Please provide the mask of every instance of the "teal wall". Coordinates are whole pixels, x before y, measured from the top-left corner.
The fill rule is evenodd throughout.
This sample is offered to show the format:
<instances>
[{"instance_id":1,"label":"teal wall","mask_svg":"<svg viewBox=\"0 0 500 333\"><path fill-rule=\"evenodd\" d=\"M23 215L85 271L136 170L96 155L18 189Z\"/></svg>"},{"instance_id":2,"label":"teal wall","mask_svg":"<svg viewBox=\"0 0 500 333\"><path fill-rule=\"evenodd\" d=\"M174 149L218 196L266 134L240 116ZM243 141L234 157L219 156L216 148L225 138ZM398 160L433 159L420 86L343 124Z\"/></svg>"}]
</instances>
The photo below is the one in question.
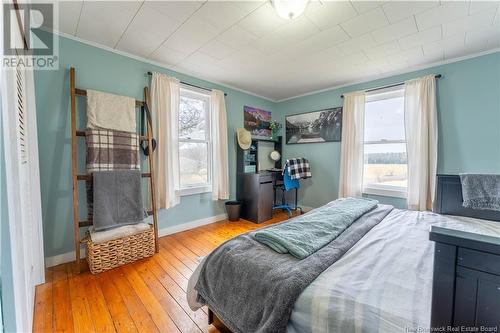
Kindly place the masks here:
<instances>
[{"instance_id":1,"label":"teal wall","mask_svg":"<svg viewBox=\"0 0 500 333\"><path fill-rule=\"evenodd\" d=\"M430 73L443 74L438 81L439 153L438 173L476 172L498 172L500 168L500 53L493 54L410 73L319 93L276 103L123 56L61 37L60 42L60 71L36 71L35 76L44 234L45 256L52 256L73 250L73 239L70 149L69 74L69 68L74 65L77 75L77 87L84 89L90 88L142 99L143 86L148 85L147 71L159 71L167 73L187 82L223 90L228 94L226 101L229 129L229 149L231 196L235 196L235 128L243 126L242 108L245 104L273 111L273 117L283 121L286 115L342 105L341 94L351 91L366 89L403 81ZM302 205L315 207L337 198L338 188L340 143L321 143L323 144L284 145L284 158L302 156L311 160L313 178L303 182L299 197ZM180 205L160 212L160 228L177 225L191 221L224 213L223 202L212 202L209 194L182 197ZM380 201L405 208L405 199L377 197ZM79 129L84 127L85 103L78 97L80 110ZM79 154L80 172L84 171L84 154ZM80 216L85 217L85 204L80 205ZM78 192L84 197L84 191L82 183ZM84 152L81 139L79 152Z\"/></svg>"},{"instance_id":2,"label":"teal wall","mask_svg":"<svg viewBox=\"0 0 500 333\"><path fill-rule=\"evenodd\" d=\"M74 250L73 243L70 126L69 91L69 68L73 66L76 70L76 84L78 88L100 90L143 99L143 88L148 85L147 71L158 71L167 73L183 81L221 90L227 92L226 103L228 123L231 195L235 196L236 159L234 134L236 128L243 126L243 106L248 105L272 111L275 106L273 102L185 75L84 44L60 36L60 69L56 71L36 71L35 77L41 184L45 255L49 257ZM159 227L163 228L224 213L223 202L212 202L210 194L182 196L181 204L167 211L163 210L159 215ZM85 105L82 97L76 97L80 100L79 107L80 116L85 114ZM84 171L84 153L79 154L80 172ZM83 220L85 216L85 200L80 207L80 214ZM82 181L79 193L84 198L84 185ZM80 117L79 128L84 128L84 117ZM83 138L80 142L79 152L84 152Z\"/></svg>"},{"instance_id":3,"label":"teal wall","mask_svg":"<svg viewBox=\"0 0 500 333\"><path fill-rule=\"evenodd\" d=\"M500 52L492 54L409 73L305 96L278 103L277 109L283 123L285 115L317 110L330 107L342 106L342 94L350 91L363 90L400 82L432 73L443 75L437 82L437 93L439 133L438 152L438 173L456 174L462 172L482 172L499 173L500 166ZM336 198L338 191L340 156L340 143L322 143L318 144L306 144L284 145L284 158L303 156L310 159L313 175L310 180L303 181L300 196L302 205L316 207ZM381 201L405 208L405 199L375 197Z\"/></svg>"}]
</instances>

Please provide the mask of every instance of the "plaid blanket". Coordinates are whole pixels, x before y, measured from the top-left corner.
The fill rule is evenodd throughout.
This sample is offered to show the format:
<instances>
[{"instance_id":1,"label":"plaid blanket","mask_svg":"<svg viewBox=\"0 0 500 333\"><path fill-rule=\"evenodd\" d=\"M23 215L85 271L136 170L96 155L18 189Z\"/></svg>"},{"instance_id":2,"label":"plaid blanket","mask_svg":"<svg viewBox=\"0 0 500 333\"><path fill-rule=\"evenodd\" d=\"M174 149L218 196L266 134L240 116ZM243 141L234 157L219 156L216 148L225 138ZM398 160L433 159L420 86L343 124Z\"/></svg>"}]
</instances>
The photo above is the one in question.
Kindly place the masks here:
<instances>
[{"instance_id":1,"label":"plaid blanket","mask_svg":"<svg viewBox=\"0 0 500 333\"><path fill-rule=\"evenodd\" d=\"M291 179L295 179L294 180L310 178L312 176L311 173L309 163L307 159L303 158L294 158L292 159L287 159L286 163L286 167Z\"/></svg>"},{"instance_id":2,"label":"plaid blanket","mask_svg":"<svg viewBox=\"0 0 500 333\"><path fill-rule=\"evenodd\" d=\"M89 129L85 131L87 144L86 167L86 171L88 175L92 175L92 172L97 171L115 170L119 169L140 170L139 149L139 136L135 133L117 131L102 129ZM93 191L92 178L86 182L87 198L88 221L92 221L93 217Z\"/></svg>"}]
</instances>

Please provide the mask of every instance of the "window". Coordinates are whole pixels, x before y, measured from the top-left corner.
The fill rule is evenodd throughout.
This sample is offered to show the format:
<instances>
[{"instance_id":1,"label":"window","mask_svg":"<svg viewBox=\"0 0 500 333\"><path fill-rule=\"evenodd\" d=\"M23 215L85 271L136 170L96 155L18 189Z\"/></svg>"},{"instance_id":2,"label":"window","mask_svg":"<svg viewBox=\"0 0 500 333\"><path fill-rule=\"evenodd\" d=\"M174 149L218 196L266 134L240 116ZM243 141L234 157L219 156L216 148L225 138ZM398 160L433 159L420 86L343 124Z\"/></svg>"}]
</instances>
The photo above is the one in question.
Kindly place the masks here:
<instances>
[{"instance_id":1,"label":"window","mask_svg":"<svg viewBox=\"0 0 500 333\"><path fill-rule=\"evenodd\" d=\"M365 109L364 158L363 193L399 197L406 197L407 183L407 160L404 121L404 91L401 87L382 90L367 95Z\"/></svg>"},{"instance_id":2,"label":"window","mask_svg":"<svg viewBox=\"0 0 500 333\"><path fill-rule=\"evenodd\" d=\"M179 122L179 149L180 177L181 195L189 195L198 193L211 192L211 153L210 118L210 96L197 90L185 88L181 88L180 93Z\"/></svg>"}]
</instances>

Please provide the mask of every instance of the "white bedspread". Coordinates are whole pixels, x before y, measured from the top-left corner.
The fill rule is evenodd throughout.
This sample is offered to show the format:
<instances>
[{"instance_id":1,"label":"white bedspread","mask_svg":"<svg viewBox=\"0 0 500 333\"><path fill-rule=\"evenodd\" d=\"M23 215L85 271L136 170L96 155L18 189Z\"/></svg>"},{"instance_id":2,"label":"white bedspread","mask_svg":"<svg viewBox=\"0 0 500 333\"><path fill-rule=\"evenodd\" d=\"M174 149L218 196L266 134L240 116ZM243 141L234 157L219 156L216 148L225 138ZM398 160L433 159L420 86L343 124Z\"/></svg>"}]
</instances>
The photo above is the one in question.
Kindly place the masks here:
<instances>
[{"instance_id":1,"label":"white bedspread","mask_svg":"<svg viewBox=\"0 0 500 333\"><path fill-rule=\"evenodd\" d=\"M500 223L461 217L444 216L427 212L418 212L394 209L381 223L376 226L338 261L325 271L305 289L295 304L288 328L289 333L324 332L410 332L420 329L428 329L430 321L434 242L429 241L429 227L435 225L496 236L500 236Z\"/></svg>"},{"instance_id":2,"label":"white bedspread","mask_svg":"<svg viewBox=\"0 0 500 333\"><path fill-rule=\"evenodd\" d=\"M326 270L307 287L296 301L288 327L288 333L366 332L397 333L417 331L427 332L430 323L434 241L429 241L429 227L434 225L500 237L500 222L496 222L462 217L445 216L427 212L420 212L394 209L387 217L367 234L340 259ZM188 286L188 303L194 311L202 306L196 302L196 292L194 288L199 275L199 266L190 278Z\"/></svg>"}]
</instances>

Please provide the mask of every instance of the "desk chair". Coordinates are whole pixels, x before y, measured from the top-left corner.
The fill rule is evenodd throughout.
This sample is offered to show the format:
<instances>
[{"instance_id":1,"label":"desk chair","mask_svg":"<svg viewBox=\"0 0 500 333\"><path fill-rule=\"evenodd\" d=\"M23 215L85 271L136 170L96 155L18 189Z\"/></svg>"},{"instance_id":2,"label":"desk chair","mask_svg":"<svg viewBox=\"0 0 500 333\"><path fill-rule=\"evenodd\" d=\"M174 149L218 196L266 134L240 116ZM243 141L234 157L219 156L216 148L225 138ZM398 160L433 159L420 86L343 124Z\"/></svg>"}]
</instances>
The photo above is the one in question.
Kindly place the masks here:
<instances>
[{"instance_id":1,"label":"desk chair","mask_svg":"<svg viewBox=\"0 0 500 333\"><path fill-rule=\"evenodd\" d=\"M273 210L277 209L286 210L290 218L292 215L292 210L296 210L299 209L301 214L304 213L303 209L297 205L297 198L298 188L300 188L300 184L299 180L294 180L289 176L286 166L283 173L283 183L278 184L276 180L277 177L273 178L275 179L273 187L274 189L274 197L276 200L276 189L281 189L282 196L281 199L281 204L277 204L275 199L273 206ZM290 191L295 189L295 202L293 207L286 202L286 192Z\"/></svg>"}]
</instances>

